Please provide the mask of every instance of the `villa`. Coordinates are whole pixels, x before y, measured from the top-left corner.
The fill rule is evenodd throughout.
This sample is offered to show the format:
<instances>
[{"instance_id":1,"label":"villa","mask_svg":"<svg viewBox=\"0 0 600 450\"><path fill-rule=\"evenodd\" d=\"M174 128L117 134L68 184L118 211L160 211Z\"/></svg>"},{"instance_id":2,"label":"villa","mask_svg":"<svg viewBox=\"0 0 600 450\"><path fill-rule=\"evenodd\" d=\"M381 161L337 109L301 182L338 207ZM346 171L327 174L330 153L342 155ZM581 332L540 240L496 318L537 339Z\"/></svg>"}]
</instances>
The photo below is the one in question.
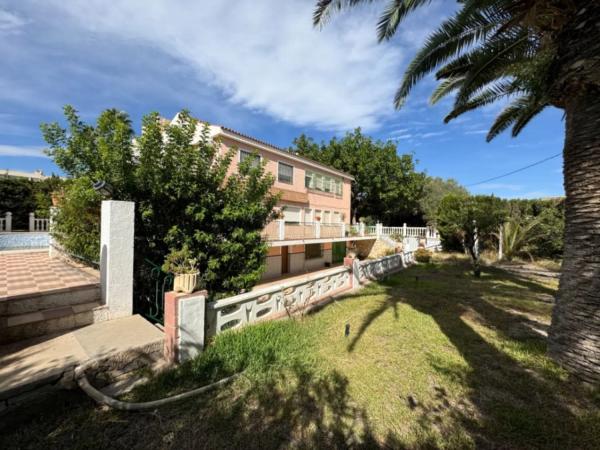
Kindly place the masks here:
<instances>
[{"instance_id":1,"label":"villa","mask_svg":"<svg viewBox=\"0 0 600 450\"><path fill-rule=\"evenodd\" d=\"M228 171L234 174L240 162L248 158L253 158L266 163L266 170L275 176L273 191L281 196L277 209L281 210L280 219L268 224L262 234L269 245L269 249L263 281L291 274L309 272L342 263L348 247L357 241L368 241L364 244L371 248L376 239L376 228L351 223L351 184L355 179L349 174L292 153L224 126L208 124L210 137L220 141L222 155L234 147L237 152ZM171 120L163 119L165 125L177 125L178 115Z\"/></svg>"}]
</instances>

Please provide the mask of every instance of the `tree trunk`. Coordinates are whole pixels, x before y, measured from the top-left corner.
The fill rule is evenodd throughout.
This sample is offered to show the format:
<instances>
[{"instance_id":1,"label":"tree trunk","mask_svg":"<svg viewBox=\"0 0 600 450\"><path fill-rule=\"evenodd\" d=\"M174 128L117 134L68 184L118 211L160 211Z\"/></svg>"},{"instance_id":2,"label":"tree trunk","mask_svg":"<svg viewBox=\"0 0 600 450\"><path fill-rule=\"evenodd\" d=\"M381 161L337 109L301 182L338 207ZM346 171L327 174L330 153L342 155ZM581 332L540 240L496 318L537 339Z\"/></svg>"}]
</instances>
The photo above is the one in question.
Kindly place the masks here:
<instances>
[{"instance_id":1,"label":"tree trunk","mask_svg":"<svg viewBox=\"0 0 600 450\"><path fill-rule=\"evenodd\" d=\"M585 382L595 385L600 384L600 89L590 87L581 89L578 95L573 96L564 103L566 118L566 137L564 149L564 185L566 194L564 256L559 288L549 333L549 354L564 367Z\"/></svg>"}]
</instances>

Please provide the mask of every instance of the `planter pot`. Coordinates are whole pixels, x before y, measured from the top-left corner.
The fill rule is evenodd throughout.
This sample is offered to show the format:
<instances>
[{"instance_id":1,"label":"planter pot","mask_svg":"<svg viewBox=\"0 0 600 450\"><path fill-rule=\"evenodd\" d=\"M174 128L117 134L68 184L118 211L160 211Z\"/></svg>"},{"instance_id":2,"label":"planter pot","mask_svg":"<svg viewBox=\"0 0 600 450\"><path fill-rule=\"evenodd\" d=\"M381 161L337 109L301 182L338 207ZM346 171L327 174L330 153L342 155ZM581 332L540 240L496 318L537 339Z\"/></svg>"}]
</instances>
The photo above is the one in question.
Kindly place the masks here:
<instances>
[{"instance_id":1,"label":"planter pot","mask_svg":"<svg viewBox=\"0 0 600 450\"><path fill-rule=\"evenodd\" d=\"M198 285L199 276L199 272L188 274L176 274L174 280L174 291L188 294L194 292Z\"/></svg>"},{"instance_id":2,"label":"planter pot","mask_svg":"<svg viewBox=\"0 0 600 450\"><path fill-rule=\"evenodd\" d=\"M54 193L52 193L51 198L52 206L57 207L62 199L62 195Z\"/></svg>"}]
</instances>

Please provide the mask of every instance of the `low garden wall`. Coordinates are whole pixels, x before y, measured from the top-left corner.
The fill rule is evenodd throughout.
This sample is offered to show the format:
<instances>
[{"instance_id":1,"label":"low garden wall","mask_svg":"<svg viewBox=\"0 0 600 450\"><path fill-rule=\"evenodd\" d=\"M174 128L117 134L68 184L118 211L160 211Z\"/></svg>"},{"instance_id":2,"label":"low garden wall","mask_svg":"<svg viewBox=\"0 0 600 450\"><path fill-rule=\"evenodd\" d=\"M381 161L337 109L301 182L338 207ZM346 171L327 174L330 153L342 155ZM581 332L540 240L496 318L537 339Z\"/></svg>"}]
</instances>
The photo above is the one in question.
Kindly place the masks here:
<instances>
[{"instance_id":1,"label":"low garden wall","mask_svg":"<svg viewBox=\"0 0 600 450\"><path fill-rule=\"evenodd\" d=\"M182 362L198 354L204 347L205 339L227 330L266 320L272 320L284 317L306 310L309 306L322 303L337 295L353 289L359 289L363 284L380 279L413 263L413 251L375 259L360 261L356 259L347 261L346 266L318 272L227 298L205 303L206 295L204 291L186 295L170 292L165 295L165 358L172 362Z\"/></svg>"}]
</instances>

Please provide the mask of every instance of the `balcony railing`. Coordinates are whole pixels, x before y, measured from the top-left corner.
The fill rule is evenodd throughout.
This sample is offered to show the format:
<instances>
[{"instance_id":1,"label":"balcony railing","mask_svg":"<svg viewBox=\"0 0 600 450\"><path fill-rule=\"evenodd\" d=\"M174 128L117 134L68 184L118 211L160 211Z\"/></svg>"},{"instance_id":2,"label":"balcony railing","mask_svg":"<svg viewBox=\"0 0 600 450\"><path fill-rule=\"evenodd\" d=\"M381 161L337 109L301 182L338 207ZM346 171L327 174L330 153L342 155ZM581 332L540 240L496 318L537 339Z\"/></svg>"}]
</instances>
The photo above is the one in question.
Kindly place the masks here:
<instances>
[{"instance_id":1,"label":"balcony railing","mask_svg":"<svg viewBox=\"0 0 600 450\"><path fill-rule=\"evenodd\" d=\"M434 228L426 227L407 227L405 223L403 227L384 227L381 223L374 226L367 226L363 223L357 224L333 223L311 222L286 222L283 220L277 220L269 223L263 231L263 238L267 241L301 240L318 239L324 239L369 237L390 236L428 238L438 238L437 232Z\"/></svg>"}]
</instances>

